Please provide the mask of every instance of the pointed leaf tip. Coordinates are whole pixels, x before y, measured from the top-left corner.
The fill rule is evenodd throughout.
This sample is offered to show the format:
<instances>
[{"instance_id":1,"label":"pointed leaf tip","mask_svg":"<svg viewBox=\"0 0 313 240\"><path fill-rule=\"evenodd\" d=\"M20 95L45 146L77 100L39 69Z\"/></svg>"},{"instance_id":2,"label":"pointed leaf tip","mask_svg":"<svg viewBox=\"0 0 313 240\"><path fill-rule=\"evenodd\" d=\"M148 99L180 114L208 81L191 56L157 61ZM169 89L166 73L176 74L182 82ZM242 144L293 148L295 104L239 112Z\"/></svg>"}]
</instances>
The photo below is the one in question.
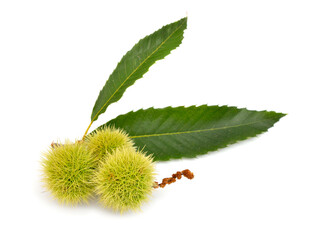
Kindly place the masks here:
<instances>
[{"instance_id":1,"label":"pointed leaf tip","mask_svg":"<svg viewBox=\"0 0 313 240\"><path fill-rule=\"evenodd\" d=\"M127 88L132 85L145 74L154 63L168 55L172 50L176 48L181 44L183 37L183 33L187 26L187 17L185 17L176 22L166 25L152 34L147 36L139 41L132 49L125 54L113 72L110 76L102 90L100 92L93 109L91 117L92 122L97 120L99 115L105 112L108 106L113 103L118 101L122 96Z\"/></svg>"}]
</instances>

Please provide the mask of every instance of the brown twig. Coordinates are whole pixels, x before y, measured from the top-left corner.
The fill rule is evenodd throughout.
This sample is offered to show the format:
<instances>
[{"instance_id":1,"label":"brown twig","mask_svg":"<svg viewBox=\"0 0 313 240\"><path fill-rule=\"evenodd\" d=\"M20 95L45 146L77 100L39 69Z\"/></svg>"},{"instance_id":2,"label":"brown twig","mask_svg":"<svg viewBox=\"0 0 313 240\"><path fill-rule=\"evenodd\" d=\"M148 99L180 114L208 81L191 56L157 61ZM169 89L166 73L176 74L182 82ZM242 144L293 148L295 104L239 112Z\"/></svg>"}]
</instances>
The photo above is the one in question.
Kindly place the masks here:
<instances>
[{"instance_id":1,"label":"brown twig","mask_svg":"<svg viewBox=\"0 0 313 240\"><path fill-rule=\"evenodd\" d=\"M51 145L52 148L56 148L64 144L60 144L58 143L52 142Z\"/></svg>"}]
</instances>

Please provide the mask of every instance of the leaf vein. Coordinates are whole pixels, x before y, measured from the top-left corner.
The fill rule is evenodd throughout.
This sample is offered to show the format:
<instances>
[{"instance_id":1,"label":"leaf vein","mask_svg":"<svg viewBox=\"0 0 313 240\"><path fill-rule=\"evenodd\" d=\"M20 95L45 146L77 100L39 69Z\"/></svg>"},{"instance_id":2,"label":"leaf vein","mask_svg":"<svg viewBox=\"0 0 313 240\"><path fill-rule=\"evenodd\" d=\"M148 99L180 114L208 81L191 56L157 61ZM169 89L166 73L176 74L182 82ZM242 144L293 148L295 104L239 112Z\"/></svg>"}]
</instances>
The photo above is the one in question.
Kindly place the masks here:
<instances>
[{"instance_id":1,"label":"leaf vein","mask_svg":"<svg viewBox=\"0 0 313 240\"><path fill-rule=\"evenodd\" d=\"M92 122L96 119L101 112L102 110L110 101L120 89L127 81L142 65L157 51L175 34L184 24L184 22L183 22L163 41L155 50L140 63L122 83L110 97L100 109L95 115L92 120Z\"/></svg>"},{"instance_id":2,"label":"leaf vein","mask_svg":"<svg viewBox=\"0 0 313 240\"><path fill-rule=\"evenodd\" d=\"M235 128L238 127L251 125L263 121L256 121L254 122L253 122L242 124L235 125L231 126L227 126L216 128L202 129L190 131L177 132L169 133L150 134L145 135L131 136L129 137L132 138L143 138L150 137L167 136L172 135L187 134L198 133L212 131L222 130L231 128Z\"/></svg>"}]
</instances>

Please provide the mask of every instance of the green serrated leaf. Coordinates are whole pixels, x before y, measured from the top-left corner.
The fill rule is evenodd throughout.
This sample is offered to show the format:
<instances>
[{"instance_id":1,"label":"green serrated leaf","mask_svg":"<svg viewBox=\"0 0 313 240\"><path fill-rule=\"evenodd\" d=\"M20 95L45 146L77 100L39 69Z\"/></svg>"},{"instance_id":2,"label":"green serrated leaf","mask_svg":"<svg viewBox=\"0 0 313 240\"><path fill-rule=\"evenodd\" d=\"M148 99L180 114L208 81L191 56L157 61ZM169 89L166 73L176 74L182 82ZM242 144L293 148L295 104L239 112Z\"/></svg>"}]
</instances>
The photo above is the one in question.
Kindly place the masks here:
<instances>
[{"instance_id":1,"label":"green serrated leaf","mask_svg":"<svg viewBox=\"0 0 313 240\"><path fill-rule=\"evenodd\" d=\"M109 125L125 129L138 147L148 153L153 154L156 160L165 160L183 158L189 158L225 147L230 144L255 136L266 131L275 123L286 114L264 111L252 111L245 109L240 109L235 107L221 106L213 106L201 105L203 106L179 107L175 108L169 107L162 109L157 109L151 108L121 115L98 128L102 128L106 125Z\"/></svg>"},{"instance_id":2,"label":"green serrated leaf","mask_svg":"<svg viewBox=\"0 0 313 240\"><path fill-rule=\"evenodd\" d=\"M92 122L96 120L100 114L104 113L109 105L119 100L127 88L132 85L137 79L141 78L156 61L162 59L181 44L183 37L183 33L187 26L187 18L183 18L183 19L165 26L157 31L141 40L121 59L116 68L110 76L102 90L101 90L92 112L91 119Z\"/></svg>"}]
</instances>

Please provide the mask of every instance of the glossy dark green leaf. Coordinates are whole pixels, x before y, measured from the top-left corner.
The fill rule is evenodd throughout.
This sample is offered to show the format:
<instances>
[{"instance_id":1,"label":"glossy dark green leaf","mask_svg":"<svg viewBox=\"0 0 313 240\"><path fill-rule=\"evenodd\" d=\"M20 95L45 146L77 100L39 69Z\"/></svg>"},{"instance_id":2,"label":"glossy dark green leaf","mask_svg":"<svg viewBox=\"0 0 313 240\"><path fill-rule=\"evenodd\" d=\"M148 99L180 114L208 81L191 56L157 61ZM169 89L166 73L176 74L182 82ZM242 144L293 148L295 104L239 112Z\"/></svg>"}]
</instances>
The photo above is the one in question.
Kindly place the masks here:
<instances>
[{"instance_id":1,"label":"glossy dark green leaf","mask_svg":"<svg viewBox=\"0 0 313 240\"><path fill-rule=\"evenodd\" d=\"M125 91L129 86L133 85L136 80L141 78L157 60L163 59L166 56L174 49L178 47L181 43L183 38L183 33L187 26L187 18L183 18L183 19L165 26L157 31L141 40L121 59L116 68L110 76L102 90L101 90L92 112L91 119L92 122L96 120L100 114L104 113L109 105L119 100Z\"/></svg>"},{"instance_id":2,"label":"glossy dark green leaf","mask_svg":"<svg viewBox=\"0 0 313 240\"><path fill-rule=\"evenodd\" d=\"M162 109L157 109L151 108L121 115L105 124L125 129L138 147L155 156L155 160L165 160L181 158L189 158L225 147L232 143L252 137L266 131L275 123L286 114L264 111L252 111L245 109L240 109L235 107L221 106L211 106L201 105L203 106L179 107L175 108L169 107Z\"/></svg>"}]
</instances>

